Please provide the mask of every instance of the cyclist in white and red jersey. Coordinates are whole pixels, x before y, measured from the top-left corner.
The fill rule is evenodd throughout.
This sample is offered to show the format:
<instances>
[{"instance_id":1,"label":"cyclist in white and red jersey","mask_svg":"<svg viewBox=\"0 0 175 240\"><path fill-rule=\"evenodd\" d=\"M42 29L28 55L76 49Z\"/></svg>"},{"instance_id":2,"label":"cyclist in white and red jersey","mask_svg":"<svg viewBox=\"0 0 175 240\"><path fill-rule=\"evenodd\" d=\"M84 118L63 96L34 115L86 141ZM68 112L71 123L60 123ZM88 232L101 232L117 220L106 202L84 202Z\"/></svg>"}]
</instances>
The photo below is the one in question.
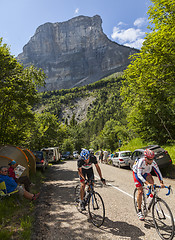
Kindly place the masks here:
<instances>
[{"instance_id":1,"label":"cyclist in white and red jersey","mask_svg":"<svg viewBox=\"0 0 175 240\"><path fill-rule=\"evenodd\" d=\"M148 149L147 148L144 152L144 156L138 160L136 160L133 166L133 176L135 184L138 190L137 200L138 206L138 216L139 220L143 221L144 219L144 217L141 211L142 196L143 190L143 183L150 186L151 184L153 187L154 181L154 180L151 174L150 174L152 170L153 167L153 169L157 175L161 184L162 189L164 186L162 175L157 164L154 160L155 155L153 151Z\"/></svg>"},{"instance_id":2,"label":"cyclist in white and red jersey","mask_svg":"<svg viewBox=\"0 0 175 240\"><path fill-rule=\"evenodd\" d=\"M81 186L80 189L80 202L81 200L80 204L81 210L85 210L85 205L83 200L84 196L85 182L86 177L89 180L94 180L94 174L92 166L92 164L95 164L96 169L103 184L105 184L105 179L102 178L102 175L101 170L98 164L97 160L95 156L91 154L90 153L87 149L83 149L80 154L80 159L78 159L77 163L78 169L78 173L80 177Z\"/></svg>"}]
</instances>

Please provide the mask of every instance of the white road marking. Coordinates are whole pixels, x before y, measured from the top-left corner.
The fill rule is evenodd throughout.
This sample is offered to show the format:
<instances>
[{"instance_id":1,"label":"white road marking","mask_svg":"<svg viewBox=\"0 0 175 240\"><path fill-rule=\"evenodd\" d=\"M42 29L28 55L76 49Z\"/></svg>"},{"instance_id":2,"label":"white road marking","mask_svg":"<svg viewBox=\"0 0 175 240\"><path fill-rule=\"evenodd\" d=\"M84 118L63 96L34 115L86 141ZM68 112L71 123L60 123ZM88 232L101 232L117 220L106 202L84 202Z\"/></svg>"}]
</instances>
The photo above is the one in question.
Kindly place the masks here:
<instances>
[{"instance_id":1,"label":"white road marking","mask_svg":"<svg viewBox=\"0 0 175 240\"><path fill-rule=\"evenodd\" d=\"M112 184L107 183L106 185L109 185L115 189L116 189L121 192L127 195L132 198L134 197L130 194L124 191L117 187L112 185Z\"/></svg>"},{"instance_id":2,"label":"white road marking","mask_svg":"<svg viewBox=\"0 0 175 240\"><path fill-rule=\"evenodd\" d=\"M108 185L121 192L127 195L132 198L134 197L130 194L124 191L117 187L112 185L113 184L107 183L105 184ZM101 179L99 177L95 175L96 178Z\"/></svg>"}]
</instances>

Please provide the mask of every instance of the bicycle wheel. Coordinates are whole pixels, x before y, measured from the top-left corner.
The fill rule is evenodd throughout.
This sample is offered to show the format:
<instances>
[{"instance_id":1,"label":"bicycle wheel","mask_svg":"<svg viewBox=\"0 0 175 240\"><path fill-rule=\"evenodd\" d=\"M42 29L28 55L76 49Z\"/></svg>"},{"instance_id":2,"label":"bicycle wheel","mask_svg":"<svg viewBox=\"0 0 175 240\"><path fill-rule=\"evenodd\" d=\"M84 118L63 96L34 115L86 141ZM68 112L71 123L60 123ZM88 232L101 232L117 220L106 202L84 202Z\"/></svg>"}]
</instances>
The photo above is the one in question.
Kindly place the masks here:
<instances>
[{"instance_id":1,"label":"bicycle wheel","mask_svg":"<svg viewBox=\"0 0 175 240\"><path fill-rule=\"evenodd\" d=\"M144 216L145 218L147 214L147 212L146 201L144 192L143 191L142 200L141 209L142 213ZM138 207L137 198L138 190L139 189L135 188L133 196L134 201L134 205L136 212L137 214L138 212Z\"/></svg>"},{"instance_id":2,"label":"bicycle wheel","mask_svg":"<svg viewBox=\"0 0 175 240\"><path fill-rule=\"evenodd\" d=\"M95 192L93 192L93 193L90 197L88 204L88 209L90 218L92 222L96 227L100 227L103 223L105 218L105 209L104 204L102 198L99 193Z\"/></svg>"},{"instance_id":3,"label":"bicycle wheel","mask_svg":"<svg viewBox=\"0 0 175 240\"><path fill-rule=\"evenodd\" d=\"M169 207L165 201L161 199L157 199L156 203L155 201L152 208L152 211L153 219L155 226L156 230L158 233L161 239L165 240L169 240L173 239L174 235L174 221L173 216Z\"/></svg>"},{"instance_id":4,"label":"bicycle wheel","mask_svg":"<svg viewBox=\"0 0 175 240\"><path fill-rule=\"evenodd\" d=\"M76 206L79 212L80 211L81 213L80 204L80 184L78 184L75 188L75 200Z\"/></svg>"}]
</instances>

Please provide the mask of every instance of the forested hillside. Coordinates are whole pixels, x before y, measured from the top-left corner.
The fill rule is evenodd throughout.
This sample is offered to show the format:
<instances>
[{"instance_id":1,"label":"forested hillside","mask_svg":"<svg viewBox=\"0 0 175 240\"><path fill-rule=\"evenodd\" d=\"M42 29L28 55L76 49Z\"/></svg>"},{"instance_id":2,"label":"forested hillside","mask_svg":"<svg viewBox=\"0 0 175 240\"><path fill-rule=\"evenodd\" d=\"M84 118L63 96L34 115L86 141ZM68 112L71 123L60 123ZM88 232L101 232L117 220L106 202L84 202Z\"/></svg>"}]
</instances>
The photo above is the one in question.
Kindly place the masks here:
<instances>
[{"instance_id":1,"label":"forested hillside","mask_svg":"<svg viewBox=\"0 0 175 240\"><path fill-rule=\"evenodd\" d=\"M57 116L59 120L68 126L70 130L77 133L74 136L74 140L76 137L78 132L81 132L81 139L77 139L77 142L81 142L87 147L91 146L96 148L101 147L106 142L105 146L114 150L118 145L118 141L121 135L125 136L127 131L126 132L126 117L122 107L122 100L120 96L120 90L123 79L121 74L116 73L95 83L88 85L83 87L66 90L59 90L50 92L40 93L41 97L40 105L38 107L37 111L44 113L44 112L48 112L53 114ZM106 130L107 132L110 129L104 129L106 124L108 124L112 132L107 135L105 140L100 134L105 135ZM79 112L79 108L84 108L86 104L86 110ZM69 109L65 115L65 108ZM115 131L111 129L114 128L113 127L119 129ZM80 106L77 109L77 102ZM80 145L78 144L77 148L80 148ZM80 115L76 115L78 111ZM122 132L118 135L117 132ZM122 127L124 124L125 129ZM102 132L103 128L104 132L103 134ZM97 142L97 137L99 138Z\"/></svg>"}]
</instances>

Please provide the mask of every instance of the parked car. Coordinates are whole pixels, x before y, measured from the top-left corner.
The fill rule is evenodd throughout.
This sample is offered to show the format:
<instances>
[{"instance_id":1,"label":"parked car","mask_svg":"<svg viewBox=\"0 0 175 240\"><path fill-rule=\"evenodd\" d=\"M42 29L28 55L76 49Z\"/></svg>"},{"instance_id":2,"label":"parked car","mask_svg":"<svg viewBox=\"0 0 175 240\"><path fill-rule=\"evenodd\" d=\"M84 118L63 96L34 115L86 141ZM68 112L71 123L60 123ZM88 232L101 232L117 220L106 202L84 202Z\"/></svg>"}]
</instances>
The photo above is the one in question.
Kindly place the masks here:
<instances>
[{"instance_id":1,"label":"parked car","mask_svg":"<svg viewBox=\"0 0 175 240\"><path fill-rule=\"evenodd\" d=\"M141 148L142 149L136 149L132 154L129 163L131 170L134 163L136 159L137 160L144 156L144 153L145 149L149 149L153 151L154 151L155 155L155 160L159 167L160 168L165 168L172 164L172 161L170 156L167 151L162 148L158 145L149 145L149 146Z\"/></svg>"},{"instance_id":2,"label":"parked car","mask_svg":"<svg viewBox=\"0 0 175 240\"><path fill-rule=\"evenodd\" d=\"M40 150L46 153L46 157L49 163L50 162L56 162L60 160L60 158L59 147L51 147L47 148L44 148Z\"/></svg>"},{"instance_id":3,"label":"parked car","mask_svg":"<svg viewBox=\"0 0 175 240\"><path fill-rule=\"evenodd\" d=\"M34 156L35 154L36 160L36 168L40 168L43 172L45 169L45 167L46 169L48 165L48 161L46 157L46 153L42 151L33 151Z\"/></svg>"},{"instance_id":4,"label":"parked car","mask_svg":"<svg viewBox=\"0 0 175 240\"><path fill-rule=\"evenodd\" d=\"M78 159L79 157L78 151L73 151L73 158Z\"/></svg>"},{"instance_id":5,"label":"parked car","mask_svg":"<svg viewBox=\"0 0 175 240\"><path fill-rule=\"evenodd\" d=\"M63 152L62 157L61 155L61 159L70 159L74 157L70 154L72 153L68 151L67 152Z\"/></svg>"},{"instance_id":6,"label":"parked car","mask_svg":"<svg viewBox=\"0 0 175 240\"><path fill-rule=\"evenodd\" d=\"M132 153L131 151L118 151L120 152L116 152L110 159L112 161L112 165L116 166L120 168L121 167L125 167L129 166L129 163L130 157Z\"/></svg>"}]
</instances>

